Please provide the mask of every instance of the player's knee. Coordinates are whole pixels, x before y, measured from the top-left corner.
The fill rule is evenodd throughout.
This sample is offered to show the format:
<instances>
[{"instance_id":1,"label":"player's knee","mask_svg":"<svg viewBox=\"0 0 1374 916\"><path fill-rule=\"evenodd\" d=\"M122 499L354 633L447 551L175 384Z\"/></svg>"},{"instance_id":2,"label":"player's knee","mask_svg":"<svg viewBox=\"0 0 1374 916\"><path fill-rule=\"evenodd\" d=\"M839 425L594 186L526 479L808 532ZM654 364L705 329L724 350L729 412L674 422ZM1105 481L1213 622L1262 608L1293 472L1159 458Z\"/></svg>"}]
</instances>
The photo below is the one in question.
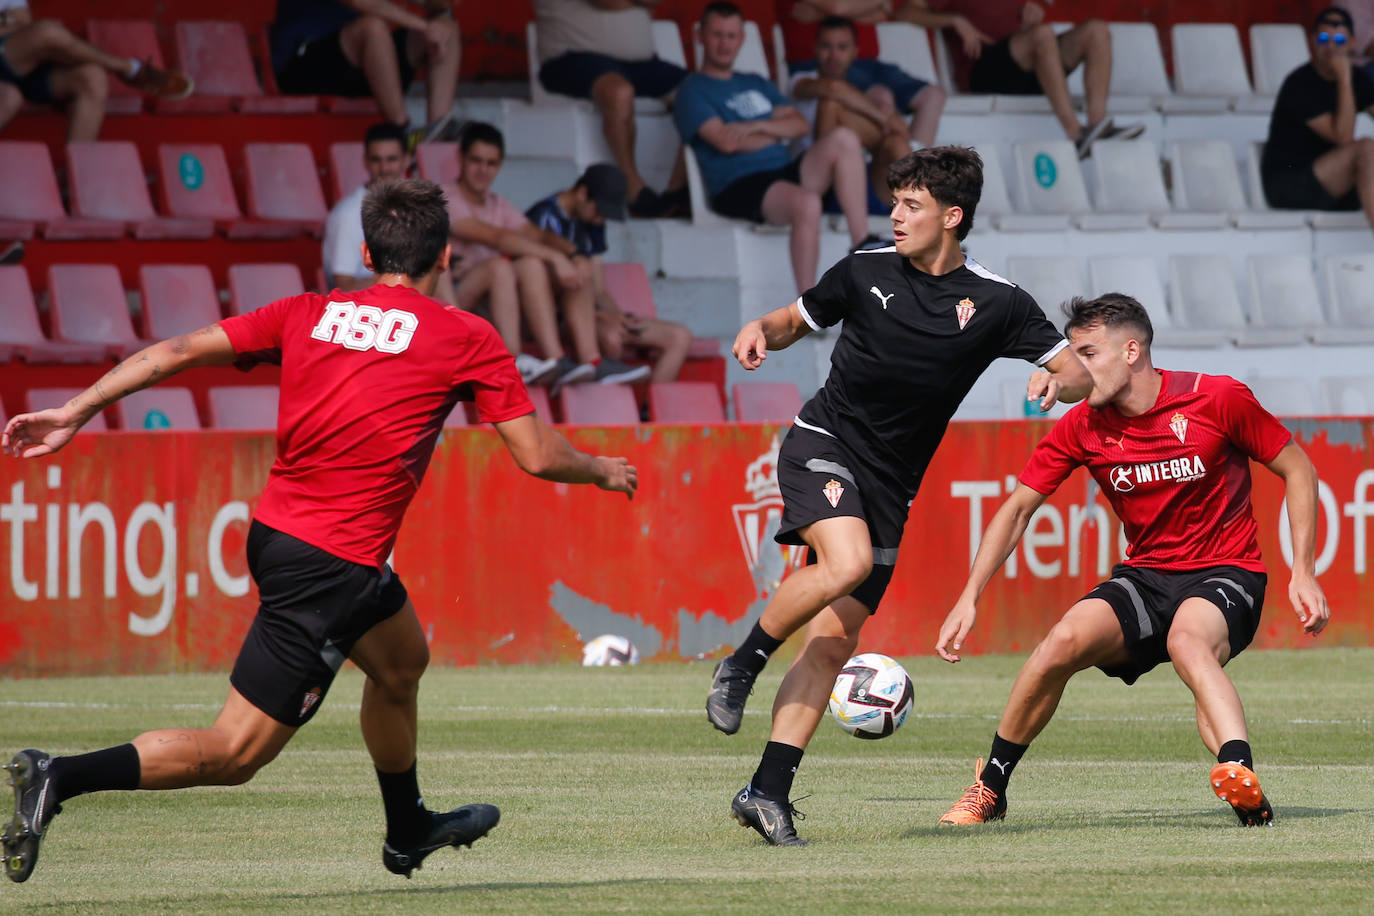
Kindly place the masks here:
<instances>
[{"instance_id":1,"label":"player's knee","mask_svg":"<svg viewBox=\"0 0 1374 916\"><path fill-rule=\"evenodd\" d=\"M821 565L827 577L828 589L832 597L847 595L864 582L872 572L873 563L871 554L848 553L840 556L827 558Z\"/></svg>"},{"instance_id":2,"label":"player's knee","mask_svg":"<svg viewBox=\"0 0 1374 916\"><path fill-rule=\"evenodd\" d=\"M217 780L218 784L229 786L241 785L250 781L259 770L275 759L276 754L275 750L259 747L246 738L244 740L231 743L229 754L222 763Z\"/></svg>"},{"instance_id":3,"label":"player's knee","mask_svg":"<svg viewBox=\"0 0 1374 916\"><path fill-rule=\"evenodd\" d=\"M1052 628L1033 653L1033 659L1042 668L1050 671L1067 669L1074 670L1082 666L1081 661L1085 651L1085 644L1079 633L1071 626L1061 622Z\"/></svg>"},{"instance_id":4,"label":"player's knee","mask_svg":"<svg viewBox=\"0 0 1374 916\"><path fill-rule=\"evenodd\" d=\"M1170 631L1166 639L1166 649L1175 668L1181 672L1191 671L1200 665L1210 667L1222 661L1226 654L1226 648L1215 645L1212 640L1183 628L1175 628Z\"/></svg>"}]
</instances>

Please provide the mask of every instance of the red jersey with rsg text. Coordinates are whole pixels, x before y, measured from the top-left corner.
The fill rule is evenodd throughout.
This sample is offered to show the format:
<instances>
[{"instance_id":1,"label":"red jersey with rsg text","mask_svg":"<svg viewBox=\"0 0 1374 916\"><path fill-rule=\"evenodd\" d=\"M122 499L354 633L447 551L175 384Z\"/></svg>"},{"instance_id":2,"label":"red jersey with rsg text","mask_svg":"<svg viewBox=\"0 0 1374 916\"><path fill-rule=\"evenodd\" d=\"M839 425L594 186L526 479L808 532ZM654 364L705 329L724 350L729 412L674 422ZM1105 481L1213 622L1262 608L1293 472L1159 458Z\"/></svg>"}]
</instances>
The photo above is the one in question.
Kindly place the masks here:
<instances>
[{"instance_id":1,"label":"red jersey with rsg text","mask_svg":"<svg viewBox=\"0 0 1374 916\"><path fill-rule=\"evenodd\" d=\"M380 567L392 550L402 518L424 475L445 418L459 400L473 400L483 422L503 422L535 411L511 357L493 327L480 317L439 303L410 288L378 284L362 290L293 296L220 323L243 365L267 361L282 366L277 433L277 456L255 514L259 521L348 561Z\"/></svg>"},{"instance_id":2,"label":"red jersey with rsg text","mask_svg":"<svg viewBox=\"0 0 1374 916\"><path fill-rule=\"evenodd\" d=\"M1021 483L1048 496L1080 465L1087 467L1124 526L1128 541L1126 565L1179 572L1225 564L1263 573L1250 497L1249 460L1270 463L1290 440L1291 434L1257 402L1247 386L1229 377L1157 370L1163 379L1156 405L1138 416L1126 417L1110 405L1094 410L1084 400L1071 409L1038 445L1020 476Z\"/></svg>"}]
</instances>

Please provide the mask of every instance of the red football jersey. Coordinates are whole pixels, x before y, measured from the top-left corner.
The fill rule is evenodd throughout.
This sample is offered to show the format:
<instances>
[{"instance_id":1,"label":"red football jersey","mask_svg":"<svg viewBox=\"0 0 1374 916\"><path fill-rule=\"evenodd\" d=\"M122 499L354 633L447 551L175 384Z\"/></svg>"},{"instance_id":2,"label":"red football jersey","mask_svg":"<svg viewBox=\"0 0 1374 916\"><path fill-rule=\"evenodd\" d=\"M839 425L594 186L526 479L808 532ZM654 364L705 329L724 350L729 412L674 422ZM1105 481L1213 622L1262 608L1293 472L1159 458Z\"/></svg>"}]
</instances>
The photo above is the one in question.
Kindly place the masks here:
<instances>
[{"instance_id":1,"label":"red football jersey","mask_svg":"<svg viewBox=\"0 0 1374 916\"><path fill-rule=\"evenodd\" d=\"M351 562L380 567L391 552L402 518L422 479L445 418L459 400L474 400L483 422L500 422L532 413L534 409L510 355L492 326L480 317L436 302L412 289L378 284L362 290L325 296L311 293L279 300L247 314L220 321L242 363L279 362L282 366L277 435L277 457L256 511L259 521Z\"/></svg>"},{"instance_id":2,"label":"red football jersey","mask_svg":"<svg viewBox=\"0 0 1374 916\"><path fill-rule=\"evenodd\" d=\"M1126 529L1128 565L1163 570L1188 570L1226 564L1263 573L1250 497L1249 458L1261 463L1272 461L1292 436L1255 398L1246 386L1230 377L1161 370L1162 386L1155 406L1139 416L1125 417L1111 405L1095 410L1082 401L1067 413L1036 447L1019 480L1025 485L1048 496L1080 465L1087 467Z\"/></svg>"}]
</instances>

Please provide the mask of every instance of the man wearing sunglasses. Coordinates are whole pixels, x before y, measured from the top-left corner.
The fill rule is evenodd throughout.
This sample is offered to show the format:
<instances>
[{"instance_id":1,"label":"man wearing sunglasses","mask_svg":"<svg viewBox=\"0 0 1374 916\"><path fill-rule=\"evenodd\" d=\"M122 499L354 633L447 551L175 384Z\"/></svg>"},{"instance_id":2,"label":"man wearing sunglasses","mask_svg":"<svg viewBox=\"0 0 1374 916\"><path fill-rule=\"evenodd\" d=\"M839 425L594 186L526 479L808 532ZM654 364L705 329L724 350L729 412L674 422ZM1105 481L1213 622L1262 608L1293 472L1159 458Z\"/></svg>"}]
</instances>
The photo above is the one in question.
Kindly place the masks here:
<instances>
[{"instance_id":1,"label":"man wearing sunglasses","mask_svg":"<svg viewBox=\"0 0 1374 916\"><path fill-rule=\"evenodd\" d=\"M1311 60L1288 75L1278 93L1261 164L1261 175L1266 198L1271 206L1284 209L1355 210L1362 209L1374 226L1374 139L1355 139L1355 121L1360 110L1374 114L1374 77L1352 64L1352 20L1346 9L1330 6L1317 15L1310 38Z\"/></svg>"}]
</instances>

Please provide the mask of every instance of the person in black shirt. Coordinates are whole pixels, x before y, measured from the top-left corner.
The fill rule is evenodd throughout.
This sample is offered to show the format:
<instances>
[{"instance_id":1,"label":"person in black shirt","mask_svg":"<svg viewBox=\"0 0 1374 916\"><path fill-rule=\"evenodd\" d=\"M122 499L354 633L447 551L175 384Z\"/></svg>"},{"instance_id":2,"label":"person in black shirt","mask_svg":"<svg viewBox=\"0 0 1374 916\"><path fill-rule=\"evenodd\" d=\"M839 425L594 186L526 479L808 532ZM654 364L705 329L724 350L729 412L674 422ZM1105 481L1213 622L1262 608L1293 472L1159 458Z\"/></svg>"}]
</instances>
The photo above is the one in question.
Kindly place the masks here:
<instances>
[{"instance_id":1,"label":"person in black shirt","mask_svg":"<svg viewBox=\"0 0 1374 916\"><path fill-rule=\"evenodd\" d=\"M752 782L736 795L731 808L741 825L753 827L772 845L799 845L789 795L796 768L823 713L835 678L857 645L860 627L876 609L890 580L911 501L952 415L982 372L999 356L1019 357L1037 364L1026 391L1046 411L1058 400L1079 401L1091 390L1090 376L1029 294L964 256L959 245L969 231L982 186L982 161L972 149L947 146L920 150L898 160L889 170L894 246L846 256L796 301L744 326L732 350L744 369L757 370L771 350L783 349L811 332L843 322L825 385L803 407L780 449L777 472L785 506L777 542L810 547L808 565L783 581L743 643L717 666L706 707L712 725L730 735L739 729L747 696L771 653L791 634L807 624L804 644L780 686L774 705L771 736Z\"/></svg>"},{"instance_id":2,"label":"person in black shirt","mask_svg":"<svg viewBox=\"0 0 1374 916\"><path fill-rule=\"evenodd\" d=\"M1271 207L1288 209L1357 210L1361 208L1374 226L1374 139L1354 139L1355 121L1360 110L1374 111L1374 78L1352 64L1352 21L1346 10L1331 6L1317 15L1311 37L1311 60L1288 75L1277 96L1261 164L1261 175L1265 195Z\"/></svg>"}]
</instances>

